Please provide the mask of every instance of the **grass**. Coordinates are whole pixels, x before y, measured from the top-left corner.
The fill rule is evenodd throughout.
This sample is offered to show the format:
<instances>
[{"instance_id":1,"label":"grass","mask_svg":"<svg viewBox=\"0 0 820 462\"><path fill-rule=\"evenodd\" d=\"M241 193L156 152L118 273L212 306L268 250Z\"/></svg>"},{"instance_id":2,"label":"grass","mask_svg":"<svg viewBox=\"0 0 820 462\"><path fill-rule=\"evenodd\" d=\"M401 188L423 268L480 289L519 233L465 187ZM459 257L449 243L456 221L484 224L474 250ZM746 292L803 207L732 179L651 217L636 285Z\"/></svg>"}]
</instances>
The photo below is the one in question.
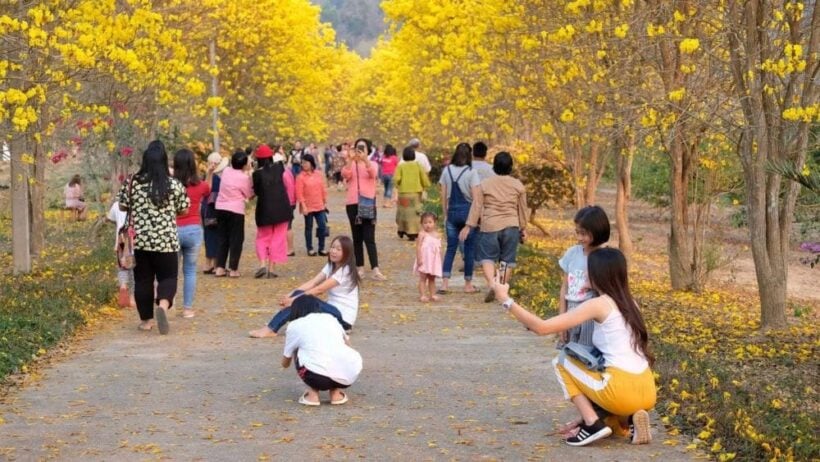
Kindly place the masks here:
<instances>
[{"instance_id":1,"label":"grass","mask_svg":"<svg viewBox=\"0 0 820 462\"><path fill-rule=\"evenodd\" d=\"M802 316L793 318L789 328L764 333L759 330L759 303L749 294L723 290L713 290L698 294L670 291L667 274L647 272L642 262L659 256L635 255L631 263L631 284L633 292L642 308L650 333L650 341L658 359L654 367L659 389L658 411L670 434L684 434L692 439L689 449L700 448L718 460L817 460L820 450L816 430L820 421L820 407L817 400L817 389L820 377L820 328L808 309L799 308ZM556 261L574 241L565 230L573 229L570 222L546 221L552 237L533 239L519 252L519 267L513 286L514 295L542 317L556 314L561 273ZM678 440L671 439L658 444L678 445Z\"/></svg>"},{"instance_id":2,"label":"grass","mask_svg":"<svg viewBox=\"0 0 820 462\"><path fill-rule=\"evenodd\" d=\"M103 284L99 281L112 280L113 260L107 240L103 238L99 244L88 246L90 222L64 223L56 216L49 214L48 246L43 256L35 261L34 270L29 274L14 276L10 271L0 274L0 383L11 374L27 372L30 362L45 354L47 350L68 337L78 328L106 312L106 304L111 302L115 284ZM8 239L0 239L0 262L3 268L11 268L11 258ZM0 219L0 236L8 236L10 223L8 219Z\"/></svg>"}]
</instances>

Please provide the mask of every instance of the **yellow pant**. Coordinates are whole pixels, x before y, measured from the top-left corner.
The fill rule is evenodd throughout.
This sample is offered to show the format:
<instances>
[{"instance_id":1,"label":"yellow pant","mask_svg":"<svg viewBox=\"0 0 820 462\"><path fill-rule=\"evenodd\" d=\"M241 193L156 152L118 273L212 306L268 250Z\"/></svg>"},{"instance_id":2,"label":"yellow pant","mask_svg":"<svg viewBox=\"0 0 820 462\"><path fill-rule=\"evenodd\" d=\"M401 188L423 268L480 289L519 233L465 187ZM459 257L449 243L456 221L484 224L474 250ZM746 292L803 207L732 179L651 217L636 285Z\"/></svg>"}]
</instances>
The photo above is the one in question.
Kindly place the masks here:
<instances>
[{"instance_id":1,"label":"yellow pant","mask_svg":"<svg viewBox=\"0 0 820 462\"><path fill-rule=\"evenodd\" d=\"M574 359L565 357L559 362L560 356L555 358L552 362L566 399L570 399L578 395L582 394L607 411L617 416L629 416L640 410L648 410L654 407L656 400L656 388L653 375L650 368L639 374L630 373L614 367L609 367L603 372L590 371Z\"/></svg>"}]
</instances>

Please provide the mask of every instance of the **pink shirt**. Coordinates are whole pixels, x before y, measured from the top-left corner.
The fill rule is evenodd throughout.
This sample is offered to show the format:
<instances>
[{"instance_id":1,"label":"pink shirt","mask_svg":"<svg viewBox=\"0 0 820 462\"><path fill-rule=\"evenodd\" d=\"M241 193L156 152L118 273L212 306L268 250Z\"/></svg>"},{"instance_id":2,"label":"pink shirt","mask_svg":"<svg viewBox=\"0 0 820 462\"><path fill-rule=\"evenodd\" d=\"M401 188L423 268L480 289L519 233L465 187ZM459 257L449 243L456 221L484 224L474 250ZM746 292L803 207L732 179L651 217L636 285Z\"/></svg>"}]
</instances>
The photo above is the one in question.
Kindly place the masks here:
<instances>
[{"instance_id":1,"label":"pink shirt","mask_svg":"<svg viewBox=\"0 0 820 462\"><path fill-rule=\"evenodd\" d=\"M302 206L302 212L307 213L325 210L327 193L323 174L319 173L315 170L308 173L303 171L296 177L296 194L297 200Z\"/></svg>"},{"instance_id":2,"label":"pink shirt","mask_svg":"<svg viewBox=\"0 0 820 462\"><path fill-rule=\"evenodd\" d=\"M215 206L216 210L222 210L244 215L245 211L245 200L253 197L252 182L251 178L241 170L237 170L231 167L227 167L222 173L221 178L220 187Z\"/></svg>"},{"instance_id":3,"label":"pink shirt","mask_svg":"<svg viewBox=\"0 0 820 462\"><path fill-rule=\"evenodd\" d=\"M286 166L283 175L283 180L289 200L291 206L296 206L295 182L293 174L291 169Z\"/></svg>"},{"instance_id":4,"label":"pink shirt","mask_svg":"<svg viewBox=\"0 0 820 462\"><path fill-rule=\"evenodd\" d=\"M350 165L346 165L342 170L342 175L348 184L346 204L357 204L359 195L369 198L375 198L376 192L376 183L378 172L376 164L368 160L365 166L360 162L355 162Z\"/></svg>"},{"instance_id":5,"label":"pink shirt","mask_svg":"<svg viewBox=\"0 0 820 462\"><path fill-rule=\"evenodd\" d=\"M382 158L381 162L382 174L385 175L393 175L399 162L399 158L396 154L391 156L386 156Z\"/></svg>"}]
</instances>

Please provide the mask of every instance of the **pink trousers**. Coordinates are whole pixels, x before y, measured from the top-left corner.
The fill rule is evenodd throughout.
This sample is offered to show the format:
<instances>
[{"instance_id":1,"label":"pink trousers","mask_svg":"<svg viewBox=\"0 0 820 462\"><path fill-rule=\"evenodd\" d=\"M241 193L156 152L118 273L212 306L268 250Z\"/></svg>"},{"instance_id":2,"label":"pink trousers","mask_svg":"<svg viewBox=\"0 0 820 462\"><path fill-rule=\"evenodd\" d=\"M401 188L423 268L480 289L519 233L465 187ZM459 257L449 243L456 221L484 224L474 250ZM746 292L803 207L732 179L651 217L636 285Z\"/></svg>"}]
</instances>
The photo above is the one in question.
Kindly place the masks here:
<instances>
[{"instance_id":1,"label":"pink trousers","mask_svg":"<svg viewBox=\"0 0 820 462\"><path fill-rule=\"evenodd\" d=\"M287 263L287 234L288 222L284 222L275 225L263 226L258 227L255 243L257 255L260 261L264 261L268 260L274 263Z\"/></svg>"}]
</instances>

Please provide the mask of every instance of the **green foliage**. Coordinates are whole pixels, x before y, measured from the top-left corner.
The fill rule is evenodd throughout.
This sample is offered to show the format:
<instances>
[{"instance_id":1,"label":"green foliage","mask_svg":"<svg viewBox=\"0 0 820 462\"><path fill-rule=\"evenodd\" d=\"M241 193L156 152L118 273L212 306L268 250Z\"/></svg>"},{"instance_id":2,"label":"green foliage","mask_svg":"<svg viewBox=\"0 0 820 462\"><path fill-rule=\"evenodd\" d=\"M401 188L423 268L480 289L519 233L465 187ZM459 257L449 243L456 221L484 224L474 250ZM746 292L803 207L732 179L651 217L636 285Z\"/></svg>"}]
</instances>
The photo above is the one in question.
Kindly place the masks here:
<instances>
[{"instance_id":1,"label":"green foliage","mask_svg":"<svg viewBox=\"0 0 820 462\"><path fill-rule=\"evenodd\" d=\"M639 151L635 156L633 164L632 179L632 191L635 197L644 201L656 207L668 207L670 204L670 185L669 181L671 170L669 165L668 158L661 153L656 151L649 152L645 151Z\"/></svg>"},{"instance_id":2,"label":"green foliage","mask_svg":"<svg viewBox=\"0 0 820 462\"><path fill-rule=\"evenodd\" d=\"M30 274L17 276L6 274L0 275L0 382L10 374L22 371L29 362L73 333L77 327L83 324L97 313L103 305L111 300L114 284L106 285L99 282L110 278L114 267L108 240L90 250L75 250L89 247L87 243L80 243L88 238L87 224L72 226L61 229L62 241L60 245L48 249L47 254L41 261L40 267Z\"/></svg>"}]
</instances>

